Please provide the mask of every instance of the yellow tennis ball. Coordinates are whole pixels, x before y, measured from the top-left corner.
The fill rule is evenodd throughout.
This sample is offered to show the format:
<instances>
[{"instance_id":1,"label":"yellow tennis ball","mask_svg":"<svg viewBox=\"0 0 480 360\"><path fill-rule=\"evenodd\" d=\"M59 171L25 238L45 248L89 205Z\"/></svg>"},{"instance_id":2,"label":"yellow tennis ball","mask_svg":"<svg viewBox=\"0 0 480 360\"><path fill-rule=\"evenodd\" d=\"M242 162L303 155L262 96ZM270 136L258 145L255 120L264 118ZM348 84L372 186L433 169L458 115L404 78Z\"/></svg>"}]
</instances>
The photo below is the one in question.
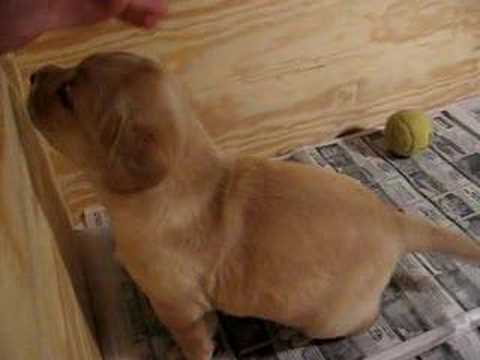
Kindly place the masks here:
<instances>
[{"instance_id":1,"label":"yellow tennis ball","mask_svg":"<svg viewBox=\"0 0 480 360\"><path fill-rule=\"evenodd\" d=\"M386 149L393 154L402 157L408 157L426 149L430 145L432 133L432 126L431 121L427 115L420 111L414 110L402 110L392 115L388 118L385 130Z\"/></svg>"}]
</instances>

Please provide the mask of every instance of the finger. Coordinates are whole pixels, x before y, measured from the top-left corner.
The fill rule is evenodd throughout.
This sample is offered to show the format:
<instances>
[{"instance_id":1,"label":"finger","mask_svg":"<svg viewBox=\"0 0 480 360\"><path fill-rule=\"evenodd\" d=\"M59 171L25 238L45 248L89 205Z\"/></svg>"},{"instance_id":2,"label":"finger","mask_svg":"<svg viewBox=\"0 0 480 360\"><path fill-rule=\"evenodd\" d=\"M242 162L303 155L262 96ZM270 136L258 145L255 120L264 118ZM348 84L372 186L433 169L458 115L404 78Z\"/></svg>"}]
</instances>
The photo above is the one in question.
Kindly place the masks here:
<instances>
[{"instance_id":1,"label":"finger","mask_svg":"<svg viewBox=\"0 0 480 360\"><path fill-rule=\"evenodd\" d=\"M131 24L136 26L145 27L145 19L146 15L144 11L135 10L128 8L128 9L121 14L120 14L119 18L124 21Z\"/></svg>"},{"instance_id":2,"label":"finger","mask_svg":"<svg viewBox=\"0 0 480 360\"><path fill-rule=\"evenodd\" d=\"M159 20L164 17L164 15L152 14L147 14L144 19L144 21L143 26L148 29L155 27Z\"/></svg>"},{"instance_id":3,"label":"finger","mask_svg":"<svg viewBox=\"0 0 480 360\"><path fill-rule=\"evenodd\" d=\"M162 15L166 15L168 11L168 2L165 0L130 0L129 5L132 9L136 9L141 10L154 14Z\"/></svg>"},{"instance_id":4,"label":"finger","mask_svg":"<svg viewBox=\"0 0 480 360\"><path fill-rule=\"evenodd\" d=\"M149 29L155 26L160 19L166 15L162 12L157 13L143 10L136 9L129 6L126 11L125 11L120 15L120 19L124 21L132 24L138 26L144 27Z\"/></svg>"}]
</instances>

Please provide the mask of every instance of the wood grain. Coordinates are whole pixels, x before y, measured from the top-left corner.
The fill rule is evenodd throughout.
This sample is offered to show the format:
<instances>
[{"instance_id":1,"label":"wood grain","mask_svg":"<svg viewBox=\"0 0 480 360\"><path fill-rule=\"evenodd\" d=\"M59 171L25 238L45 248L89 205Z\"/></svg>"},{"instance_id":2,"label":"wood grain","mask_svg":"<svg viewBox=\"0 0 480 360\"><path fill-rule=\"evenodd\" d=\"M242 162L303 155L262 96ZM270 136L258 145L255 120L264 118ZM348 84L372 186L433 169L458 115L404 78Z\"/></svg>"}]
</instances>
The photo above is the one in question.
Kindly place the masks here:
<instances>
[{"instance_id":1,"label":"wood grain","mask_svg":"<svg viewBox=\"0 0 480 360\"><path fill-rule=\"evenodd\" d=\"M145 32L113 21L96 26L48 34L15 55L27 87L29 74L46 63L68 66L95 52L113 50L127 50L156 59L177 73L190 93L196 109L207 129L221 147L231 153L270 155L284 152L296 146L327 139L352 126L370 126L383 124L387 116L398 109L410 107L428 108L447 103L466 95L480 94L480 0L380 0L358 1L328 0L171 0L170 16L153 31ZM83 207L96 202L96 198L84 176L52 152L56 169L64 186L65 196L74 217L80 213Z\"/></svg>"},{"instance_id":2,"label":"wood grain","mask_svg":"<svg viewBox=\"0 0 480 360\"><path fill-rule=\"evenodd\" d=\"M172 0L169 18L153 32L146 32L113 23L46 36L17 54L19 63L26 74L46 62L66 65L75 63L90 53L114 49L128 50L157 59L167 64L178 73L192 94L196 108L207 128L221 146L230 152L269 155L301 144L327 138L352 125L370 125L382 123L388 114L400 108L415 106L425 108L445 103L461 96L479 93L480 57L480 2L476 0L373 0L367 1L315 0Z\"/></svg>"},{"instance_id":3,"label":"wood grain","mask_svg":"<svg viewBox=\"0 0 480 360\"><path fill-rule=\"evenodd\" d=\"M93 329L86 320L88 313L85 291L82 287L80 270L73 254L72 234L68 217L54 184L51 168L24 112L24 107L20 105L21 94L14 78L15 69L8 66L9 76L3 71L9 62L3 59L0 63L0 255L0 349L1 358L14 360L35 359L100 359L100 355L93 338ZM69 256L64 256L68 247L70 247Z\"/></svg>"}]
</instances>

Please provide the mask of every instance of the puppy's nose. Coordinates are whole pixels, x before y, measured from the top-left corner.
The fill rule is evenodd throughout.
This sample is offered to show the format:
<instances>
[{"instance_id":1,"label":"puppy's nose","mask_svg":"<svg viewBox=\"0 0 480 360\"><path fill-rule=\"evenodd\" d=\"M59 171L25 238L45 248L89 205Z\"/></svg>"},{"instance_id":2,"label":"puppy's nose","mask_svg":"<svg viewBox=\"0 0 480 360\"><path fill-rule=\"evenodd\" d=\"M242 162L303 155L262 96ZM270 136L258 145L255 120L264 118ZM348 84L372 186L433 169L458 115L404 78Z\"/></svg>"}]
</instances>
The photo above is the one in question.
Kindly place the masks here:
<instances>
[{"instance_id":1,"label":"puppy's nose","mask_svg":"<svg viewBox=\"0 0 480 360\"><path fill-rule=\"evenodd\" d=\"M35 72L31 74L30 77L30 84L32 84L33 85L36 81L38 78L38 72Z\"/></svg>"}]
</instances>

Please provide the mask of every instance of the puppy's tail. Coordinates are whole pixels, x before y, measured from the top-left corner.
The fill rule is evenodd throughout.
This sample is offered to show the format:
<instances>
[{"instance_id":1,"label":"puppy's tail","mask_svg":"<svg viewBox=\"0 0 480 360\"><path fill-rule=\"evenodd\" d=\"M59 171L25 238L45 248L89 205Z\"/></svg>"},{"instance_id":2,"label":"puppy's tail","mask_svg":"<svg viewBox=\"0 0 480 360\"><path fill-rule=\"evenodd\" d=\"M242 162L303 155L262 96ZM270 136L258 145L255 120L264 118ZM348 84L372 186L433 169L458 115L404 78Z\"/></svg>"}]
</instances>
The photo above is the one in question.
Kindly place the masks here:
<instances>
[{"instance_id":1,"label":"puppy's tail","mask_svg":"<svg viewBox=\"0 0 480 360\"><path fill-rule=\"evenodd\" d=\"M475 244L474 240L462 234L451 231L428 223L419 219L409 217L399 213L401 220L401 225L404 230L399 233L408 234L401 240L405 247L405 252L422 251L427 251L437 252L461 258L470 262L480 264L480 244Z\"/></svg>"}]
</instances>

